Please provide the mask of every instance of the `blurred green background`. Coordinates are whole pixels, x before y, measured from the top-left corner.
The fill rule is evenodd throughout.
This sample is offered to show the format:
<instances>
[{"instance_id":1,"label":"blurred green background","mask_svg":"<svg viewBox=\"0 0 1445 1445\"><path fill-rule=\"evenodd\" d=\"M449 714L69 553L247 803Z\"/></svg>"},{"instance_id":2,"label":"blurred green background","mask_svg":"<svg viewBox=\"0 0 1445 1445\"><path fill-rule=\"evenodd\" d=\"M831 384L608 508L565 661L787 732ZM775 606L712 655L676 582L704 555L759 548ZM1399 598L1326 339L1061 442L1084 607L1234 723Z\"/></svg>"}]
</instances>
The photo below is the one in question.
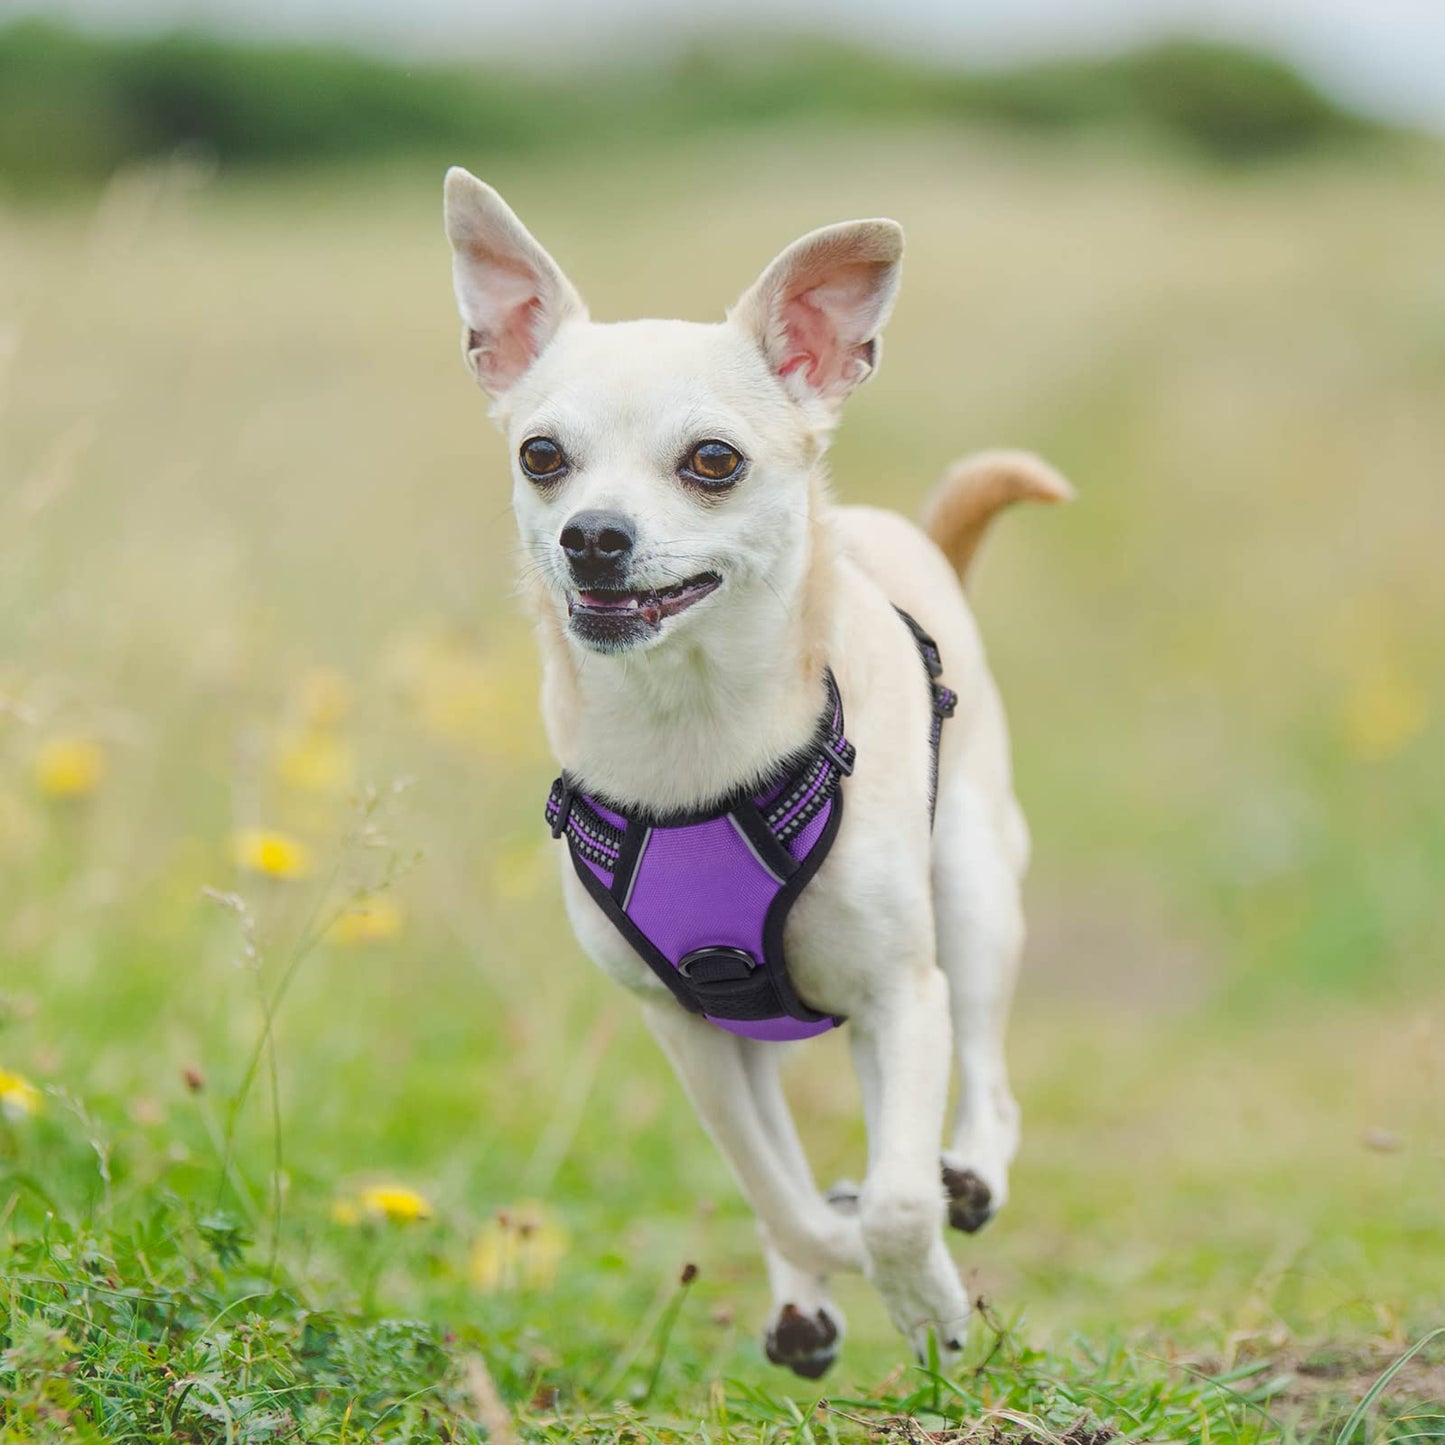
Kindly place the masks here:
<instances>
[{"instance_id":1,"label":"blurred green background","mask_svg":"<svg viewBox=\"0 0 1445 1445\"><path fill-rule=\"evenodd\" d=\"M552 1403L638 1390L651 1355L631 1345L684 1258L701 1264L651 1403L688 1420L718 1380L786 1392L754 1344L766 1297L745 1210L627 1001L582 961L565 925L540 806L552 773L535 715L536 661L517 596L506 456L458 362L440 205L441 165L461 162L497 185L583 290L596 317L716 315L793 235L849 215L895 215L910 237L905 282L879 378L852 401L832 457L839 496L912 509L953 456L996 443L1038 449L1076 482L1076 507L1003 519L971 587L1013 726L1019 791L1035 832L1030 944L1012 1038L1025 1141L1006 1214L956 1251L973 1286L1044 1349L1107 1338L1206 1370L1265 1360L1281 1418L1324 1419L1312 1379L1351 1382L1445 1315L1444 739L1445 150L1433 135L1355 114L1276 59L1195 40L983 71L801 35L693 42L647 64L429 61L199 33L96 34L29 20L0 29L0 1231L10 1322L0 1346L0 1429L118 1431L139 1407L113 1379L165 1380L154 1342L181 1333L248 1419L208 1315L245 1296L278 1333L329 1311L353 1323L414 1316L444 1376L452 1337L480 1342L507 1399L544 1424ZM862 1127L843 1045L799 1050L790 1080L823 1181L861 1168ZM831 1389L863 1391L902 1357L867 1287L847 1282L852 1337ZM222 1430L192 1402L169 1418L178 1439ZM346 1438L337 1407L304 1438Z\"/></svg>"}]
</instances>

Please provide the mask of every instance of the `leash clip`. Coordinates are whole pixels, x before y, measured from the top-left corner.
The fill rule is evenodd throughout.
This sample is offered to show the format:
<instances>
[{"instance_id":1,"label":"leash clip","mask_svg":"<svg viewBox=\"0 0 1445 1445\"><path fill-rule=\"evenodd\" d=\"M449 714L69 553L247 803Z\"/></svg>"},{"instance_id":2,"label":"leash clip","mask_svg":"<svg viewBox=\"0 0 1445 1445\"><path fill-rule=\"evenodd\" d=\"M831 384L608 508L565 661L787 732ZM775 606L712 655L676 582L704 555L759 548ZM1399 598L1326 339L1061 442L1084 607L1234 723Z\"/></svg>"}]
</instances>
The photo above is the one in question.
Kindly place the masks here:
<instances>
[{"instance_id":1,"label":"leash clip","mask_svg":"<svg viewBox=\"0 0 1445 1445\"><path fill-rule=\"evenodd\" d=\"M747 980L755 973L759 965L750 953L737 948L724 946L708 946L691 951L676 963L677 971L693 985ZM693 969L702 964L702 974L695 979Z\"/></svg>"}]
</instances>

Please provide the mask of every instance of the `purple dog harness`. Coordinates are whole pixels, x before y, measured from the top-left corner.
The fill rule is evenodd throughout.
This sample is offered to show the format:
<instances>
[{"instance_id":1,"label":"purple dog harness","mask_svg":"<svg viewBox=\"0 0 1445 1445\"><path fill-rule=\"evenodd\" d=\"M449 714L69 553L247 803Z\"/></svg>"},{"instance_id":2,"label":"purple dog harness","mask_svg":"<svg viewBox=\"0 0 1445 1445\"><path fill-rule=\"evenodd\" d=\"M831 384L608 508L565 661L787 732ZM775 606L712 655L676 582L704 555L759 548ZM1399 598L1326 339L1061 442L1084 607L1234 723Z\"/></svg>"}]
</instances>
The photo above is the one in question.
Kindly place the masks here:
<instances>
[{"instance_id":1,"label":"purple dog harness","mask_svg":"<svg viewBox=\"0 0 1445 1445\"><path fill-rule=\"evenodd\" d=\"M788 912L831 849L842 820L842 779L852 773L856 750L845 738L842 699L831 671L824 673L828 699L812 744L782 767L761 793L737 795L701 812L663 816L625 812L600 798L582 793L565 772L553 785L545 810L554 837L566 837L576 872L593 899L684 1008L735 1034L767 1041L799 1040L827 1032L844 1020L809 1008L793 990L784 958L783 933ZM936 644L909 615L897 609L913 635L928 674L933 697L930 743L930 811L935 799L942 722L954 713L956 694L937 681L943 668Z\"/></svg>"}]
</instances>

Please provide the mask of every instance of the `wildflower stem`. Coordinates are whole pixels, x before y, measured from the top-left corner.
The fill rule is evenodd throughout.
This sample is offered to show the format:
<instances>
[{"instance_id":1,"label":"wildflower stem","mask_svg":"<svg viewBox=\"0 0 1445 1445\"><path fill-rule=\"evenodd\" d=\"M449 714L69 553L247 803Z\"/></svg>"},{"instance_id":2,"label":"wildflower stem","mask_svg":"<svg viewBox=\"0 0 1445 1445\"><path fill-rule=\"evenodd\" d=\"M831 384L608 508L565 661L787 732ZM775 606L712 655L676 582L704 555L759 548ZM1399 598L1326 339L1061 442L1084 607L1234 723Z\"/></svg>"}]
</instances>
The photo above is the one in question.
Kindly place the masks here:
<instances>
[{"instance_id":1,"label":"wildflower stem","mask_svg":"<svg viewBox=\"0 0 1445 1445\"><path fill-rule=\"evenodd\" d=\"M301 965L339 913L340 908L318 926L324 903L341 872L339 863L332 871L303 927L299 938L284 966L281 977L269 1000L262 994L263 1027L250 1056L240 1084L228 1107L221 1172L218 1190L217 1204L231 1174L237 1128L241 1112L248 1098L263 1056L272 1039L276 1014Z\"/></svg>"},{"instance_id":2,"label":"wildflower stem","mask_svg":"<svg viewBox=\"0 0 1445 1445\"><path fill-rule=\"evenodd\" d=\"M684 1301L696 1276L696 1270L689 1266L684 1270L677 1289L662 1315L657 1330L658 1340L657 1351L649 1378L639 1403L646 1403L652 1396L657 1386L666 1357L672 1332Z\"/></svg>"}]
</instances>

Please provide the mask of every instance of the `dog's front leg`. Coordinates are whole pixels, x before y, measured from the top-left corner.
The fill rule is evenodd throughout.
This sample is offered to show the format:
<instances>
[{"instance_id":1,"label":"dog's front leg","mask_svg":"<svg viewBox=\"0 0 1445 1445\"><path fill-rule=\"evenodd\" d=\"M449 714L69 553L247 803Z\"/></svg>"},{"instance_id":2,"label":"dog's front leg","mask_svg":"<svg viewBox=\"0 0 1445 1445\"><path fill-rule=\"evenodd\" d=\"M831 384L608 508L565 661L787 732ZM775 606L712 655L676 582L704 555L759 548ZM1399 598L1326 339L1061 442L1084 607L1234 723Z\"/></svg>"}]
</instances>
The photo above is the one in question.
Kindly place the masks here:
<instances>
[{"instance_id":1,"label":"dog's front leg","mask_svg":"<svg viewBox=\"0 0 1445 1445\"><path fill-rule=\"evenodd\" d=\"M802 1186L786 1155L765 1126L743 1058L743 1040L683 1010L668 998L644 1004L645 1020L671 1061L702 1122L731 1167L737 1183L757 1215L768 1242L794 1269L817 1278L836 1270L862 1271L866 1265L858 1220L830 1207L813 1189Z\"/></svg>"},{"instance_id":2,"label":"dog's front leg","mask_svg":"<svg viewBox=\"0 0 1445 1445\"><path fill-rule=\"evenodd\" d=\"M787 1366L803 1378L820 1378L836 1360L845 1329L844 1315L829 1296L826 1277L794 1267L760 1227L774 1307L764 1336L764 1351L773 1363ZM785 1049L777 1043L740 1039L741 1056L759 1118L771 1144L791 1176L799 1195L816 1201L817 1191L811 1168L798 1135L781 1081L780 1066Z\"/></svg>"},{"instance_id":3,"label":"dog's front leg","mask_svg":"<svg viewBox=\"0 0 1445 1445\"><path fill-rule=\"evenodd\" d=\"M961 1348L971 1306L944 1241L945 1208L938 1159L946 1105L951 1051L947 980L930 960L900 966L898 973L882 981L870 1007L854 1015L855 1049L864 1086L869 1095L869 1168L859 1200L859 1216L872 1279L898 1328L909 1338L919 1359L927 1359L929 1331L936 1333L940 1358L949 1363Z\"/></svg>"}]
</instances>

